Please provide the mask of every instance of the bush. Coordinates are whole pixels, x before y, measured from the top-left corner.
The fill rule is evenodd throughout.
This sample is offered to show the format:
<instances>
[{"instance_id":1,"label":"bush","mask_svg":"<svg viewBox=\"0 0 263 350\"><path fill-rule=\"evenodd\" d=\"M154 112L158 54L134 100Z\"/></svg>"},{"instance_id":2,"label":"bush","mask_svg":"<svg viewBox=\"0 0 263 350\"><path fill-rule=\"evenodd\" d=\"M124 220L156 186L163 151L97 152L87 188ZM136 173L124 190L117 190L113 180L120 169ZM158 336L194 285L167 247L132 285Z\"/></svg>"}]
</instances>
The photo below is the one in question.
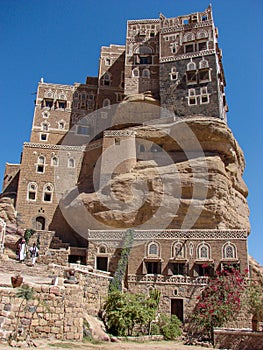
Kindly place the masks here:
<instances>
[{"instance_id":1,"label":"bush","mask_svg":"<svg viewBox=\"0 0 263 350\"><path fill-rule=\"evenodd\" d=\"M178 337L182 334L181 328L181 323L180 321L175 315L169 316L165 314L160 314L158 323L160 334L164 336L164 339L169 340L170 340L174 339Z\"/></svg>"}]
</instances>

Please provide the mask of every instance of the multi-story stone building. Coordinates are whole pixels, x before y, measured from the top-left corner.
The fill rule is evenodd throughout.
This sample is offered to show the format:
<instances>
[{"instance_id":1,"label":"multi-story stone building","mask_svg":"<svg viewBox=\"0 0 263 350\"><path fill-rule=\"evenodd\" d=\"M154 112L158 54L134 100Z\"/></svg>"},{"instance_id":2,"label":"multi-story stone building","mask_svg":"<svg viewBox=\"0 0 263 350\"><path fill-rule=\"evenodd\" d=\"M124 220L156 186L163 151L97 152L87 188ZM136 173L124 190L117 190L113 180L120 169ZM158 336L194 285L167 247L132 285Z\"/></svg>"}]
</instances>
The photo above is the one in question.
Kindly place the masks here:
<instances>
[{"instance_id":1,"label":"multi-story stone building","mask_svg":"<svg viewBox=\"0 0 263 350\"><path fill-rule=\"evenodd\" d=\"M20 165L7 164L2 192L7 196L13 196L16 210L21 215L23 227L36 229L41 239L41 232L55 231L56 248L68 246L69 263L79 260L99 270L105 270L114 273L119 257L119 244L125 235L125 231L113 226L107 230L96 230L87 226L87 237L83 237L64 217L59 204L60 196L58 183L64 182L63 175L67 177L69 189L76 181L80 193L94 193L94 170L99 161L100 179L102 183L112 171L107 158L101 157L109 147L121 145L127 160L114 170L114 175L130 172L148 146L139 138L134 128L143 125L144 119L140 122L121 117L121 112L114 125L108 119L113 104L132 101L146 101L155 107L159 106L170 111L176 120L199 117L226 122L227 105L224 91L225 83L221 51L218 46L218 33L213 21L211 6L203 12L171 18L160 15L160 19L128 20L126 46L116 45L101 48L98 77L87 77L85 84L66 85L46 83L42 78L38 86L30 142L25 142ZM237 225L232 229L219 227L208 229L201 225L185 230L173 223L166 229L157 227L141 231L135 224L134 239L137 243L131 249L125 286L130 290L144 292L156 286L162 293L161 307L164 311L174 313L184 320L193 307L195 298L215 271L230 263L244 271L247 267L247 231ZM85 157L80 158L87 139L92 142L85 149ZM68 143L67 135L73 135ZM150 114L146 119L153 119ZM158 148L151 151L158 152Z\"/></svg>"}]
</instances>

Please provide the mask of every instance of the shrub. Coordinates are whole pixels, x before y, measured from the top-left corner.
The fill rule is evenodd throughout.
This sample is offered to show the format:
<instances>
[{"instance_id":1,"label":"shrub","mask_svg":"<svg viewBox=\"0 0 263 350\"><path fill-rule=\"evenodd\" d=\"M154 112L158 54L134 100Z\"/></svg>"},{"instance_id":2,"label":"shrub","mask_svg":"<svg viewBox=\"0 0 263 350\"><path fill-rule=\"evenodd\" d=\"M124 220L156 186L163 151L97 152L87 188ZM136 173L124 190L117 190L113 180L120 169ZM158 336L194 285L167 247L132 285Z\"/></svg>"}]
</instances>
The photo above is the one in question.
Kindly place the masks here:
<instances>
[{"instance_id":1,"label":"shrub","mask_svg":"<svg viewBox=\"0 0 263 350\"><path fill-rule=\"evenodd\" d=\"M174 339L178 337L182 334L181 328L181 321L176 317L178 316L174 315L169 316L165 314L160 314L158 324L160 333L159 334L163 335L165 340L170 340Z\"/></svg>"}]
</instances>

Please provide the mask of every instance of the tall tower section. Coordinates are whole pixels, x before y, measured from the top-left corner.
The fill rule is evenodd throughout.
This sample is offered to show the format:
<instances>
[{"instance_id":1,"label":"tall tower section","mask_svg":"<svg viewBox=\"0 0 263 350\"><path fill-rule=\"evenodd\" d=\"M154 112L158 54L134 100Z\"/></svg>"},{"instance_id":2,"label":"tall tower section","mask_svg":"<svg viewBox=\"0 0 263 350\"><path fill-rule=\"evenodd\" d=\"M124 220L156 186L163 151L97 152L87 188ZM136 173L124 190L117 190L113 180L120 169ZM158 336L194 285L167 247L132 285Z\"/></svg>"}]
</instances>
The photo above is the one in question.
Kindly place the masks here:
<instances>
[{"instance_id":1,"label":"tall tower section","mask_svg":"<svg viewBox=\"0 0 263 350\"><path fill-rule=\"evenodd\" d=\"M173 18L167 18L162 15L160 15L160 78L160 94L161 106L170 110L174 111L177 116L184 117L196 115L203 116L215 117L226 120L227 107L224 90L225 86L225 81L222 63L222 53L218 46L218 32L214 25L211 6L209 6L206 11Z\"/></svg>"},{"instance_id":2,"label":"tall tower section","mask_svg":"<svg viewBox=\"0 0 263 350\"><path fill-rule=\"evenodd\" d=\"M159 37L160 19L147 19L145 20L134 20L128 21L127 25L126 48L125 75L125 96L141 93L150 92L155 98L159 98Z\"/></svg>"}]
</instances>

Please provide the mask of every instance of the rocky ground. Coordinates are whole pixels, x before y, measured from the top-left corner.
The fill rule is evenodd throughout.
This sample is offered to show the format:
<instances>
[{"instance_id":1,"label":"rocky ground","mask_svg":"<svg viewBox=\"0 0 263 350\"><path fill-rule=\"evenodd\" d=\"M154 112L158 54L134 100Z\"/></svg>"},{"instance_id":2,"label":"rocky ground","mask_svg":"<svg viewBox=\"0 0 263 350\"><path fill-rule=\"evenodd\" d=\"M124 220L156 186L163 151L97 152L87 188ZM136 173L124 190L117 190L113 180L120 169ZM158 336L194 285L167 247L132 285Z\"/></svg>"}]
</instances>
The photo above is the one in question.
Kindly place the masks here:
<instances>
[{"instance_id":1,"label":"rocky ground","mask_svg":"<svg viewBox=\"0 0 263 350\"><path fill-rule=\"evenodd\" d=\"M184 345L180 342L170 341L164 341L152 342L138 343L134 342L108 343L93 344L89 342L78 343L66 342L54 342L47 340L43 341L36 341L37 348L47 350L63 349L90 350L94 349L101 350L137 350L141 349L152 350L195 350L214 349L197 346L192 346ZM15 349L4 344L0 344L0 349ZM23 346L19 349L28 349L28 347Z\"/></svg>"}]
</instances>

